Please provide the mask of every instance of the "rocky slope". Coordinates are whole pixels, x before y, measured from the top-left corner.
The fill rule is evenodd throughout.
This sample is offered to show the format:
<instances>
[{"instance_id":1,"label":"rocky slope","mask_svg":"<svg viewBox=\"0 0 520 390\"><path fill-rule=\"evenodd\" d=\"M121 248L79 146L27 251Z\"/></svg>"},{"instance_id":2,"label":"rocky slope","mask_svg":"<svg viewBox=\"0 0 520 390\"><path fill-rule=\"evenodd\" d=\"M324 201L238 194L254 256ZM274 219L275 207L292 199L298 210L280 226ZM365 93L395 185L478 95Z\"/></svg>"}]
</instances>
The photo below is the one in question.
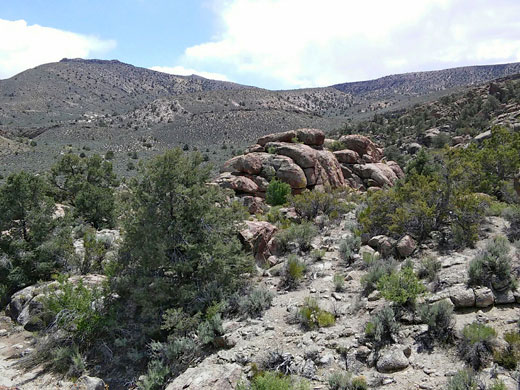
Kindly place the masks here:
<instances>
[{"instance_id":1,"label":"rocky slope","mask_svg":"<svg viewBox=\"0 0 520 390\"><path fill-rule=\"evenodd\" d=\"M403 324L395 344L383 350L377 362L370 363L374 357L372 348L364 339L365 325L373 314L389 304L377 292L366 297L361 294L361 278L366 272L360 255L356 254L354 262L350 265L340 257L339 247L342 240L353 234L355 215L351 213L344 216L338 223L325 226L318 237L313 240L312 247L326 252L320 260L315 260L307 252L298 254L308 267L307 276L300 287L292 291L287 290L281 285L280 272L285 257L278 258L278 265L264 271L257 282L276 294L271 308L259 319L229 321L225 326L229 349L214 354L173 381L167 390L233 389L239 379L251 375L251 364L263 367L275 358L282 362L286 372L305 377L311 381L314 389L326 389L327 378L334 372L348 370L365 378L370 388L401 389L441 389L455 372L464 367L457 354L456 347L436 347L432 350L425 349L420 337L426 330L426 326L410 322ZM487 232L476 248L446 255L437 252L426 244L414 251L409 259L417 266L426 254L438 258L442 265L439 275L439 286L429 285L431 292L422 299L427 302L446 301L455 307L455 331L460 332L464 326L476 320L494 327L500 335L516 329L520 311L518 304L520 295L506 297L489 295L486 291L467 289L465 284L468 263L492 236L503 233L505 222L499 218L491 218L486 226ZM330 327L307 331L293 320L307 296L315 298L321 307L337 315L336 323ZM481 376L488 384L493 376L503 380L508 389L516 388L517 379L513 373L495 365L484 370ZM337 273L345 278L345 290L340 292L335 290L333 279ZM373 253L377 250L367 245L362 246L359 253ZM518 251L511 254L516 268L520 265ZM214 387L218 378L220 386Z\"/></svg>"}]
</instances>

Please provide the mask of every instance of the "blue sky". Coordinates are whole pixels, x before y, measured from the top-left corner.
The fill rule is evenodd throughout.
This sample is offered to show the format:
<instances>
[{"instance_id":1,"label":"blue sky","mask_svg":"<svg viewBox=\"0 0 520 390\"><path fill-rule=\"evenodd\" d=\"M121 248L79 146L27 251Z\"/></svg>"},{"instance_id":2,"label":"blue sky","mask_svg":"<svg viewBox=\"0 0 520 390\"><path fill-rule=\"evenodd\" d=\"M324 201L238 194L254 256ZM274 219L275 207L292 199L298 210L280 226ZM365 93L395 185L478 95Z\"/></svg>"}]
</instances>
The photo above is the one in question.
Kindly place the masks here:
<instances>
[{"instance_id":1,"label":"blue sky","mask_svg":"<svg viewBox=\"0 0 520 390\"><path fill-rule=\"evenodd\" d=\"M136 65L176 74L199 74L203 76L274 89L324 86L342 82L369 79L391 74L469 65L520 62L520 1L514 0L385 0L100 0L0 0L0 78L6 78L31 67L69 57L116 59Z\"/></svg>"},{"instance_id":2,"label":"blue sky","mask_svg":"<svg viewBox=\"0 0 520 390\"><path fill-rule=\"evenodd\" d=\"M103 39L112 39L117 41L116 47L106 54L106 58L113 58L140 66L149 67L160 64L173 64L186 48L209 39L215 27L215 19L211 10L210 3L192 0L26 0L1 0L0 18L10 20L24 19L29 25L37 24L86 35L93 35Z\"/></svg>"}]
</instances>

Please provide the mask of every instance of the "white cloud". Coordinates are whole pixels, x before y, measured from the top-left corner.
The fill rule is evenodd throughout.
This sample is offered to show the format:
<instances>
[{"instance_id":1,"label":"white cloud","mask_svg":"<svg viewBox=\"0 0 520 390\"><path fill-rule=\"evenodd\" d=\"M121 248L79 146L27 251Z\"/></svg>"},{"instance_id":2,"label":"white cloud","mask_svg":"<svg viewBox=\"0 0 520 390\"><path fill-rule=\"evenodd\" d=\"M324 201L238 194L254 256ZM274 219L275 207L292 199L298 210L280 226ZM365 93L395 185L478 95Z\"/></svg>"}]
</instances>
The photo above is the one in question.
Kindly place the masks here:
<instances>
[{"instance_id":1,"label":"white cloud","mask_svg":"<svg viewBox=\"0 0 520 390\"><path fill-rule=\"evenodd\" d=\"M88 36L53 28L36 25L27 25L25 20L12 21L0 19L0 78L7 78L26 69L45 63L58 61L63 58L89 57L93 54L102 54L116 47L115 40L105 40L92 36Z\"/></svg>"},{"instance_id":2,"label":"white cloud","mask_svg":"<svg viewBox=\"0 0 520 390\"><path fill-rule=\"evenodd\" d=\"M494 0L491 5L487 0L321 0L215 0L214 9L219 19L221 29L212 40L187 48L180 63L188 67L223 70L234 79L262 81L267 86L280 88L331 85L329 84L373 78L389 74L421 70L439 69L464 65L520 61L520 2L516 0Z\"/></svg>"},{"instance_id":3,"label":"white cloud","mask_svg":"<svg viewBox=\"0 0 520 390\"><path fill-rule=\"evenodd\" d=\"M198 71L194 69L188 68L181 66L175 66L171 67L165 66L154 66L149 69L151 69L160 72L167 73L175 75L185 75L183 76L197 75L209 79L225 81L229 81L226 75L219 73L212 72Z\"/></svg>"}]
</instances>

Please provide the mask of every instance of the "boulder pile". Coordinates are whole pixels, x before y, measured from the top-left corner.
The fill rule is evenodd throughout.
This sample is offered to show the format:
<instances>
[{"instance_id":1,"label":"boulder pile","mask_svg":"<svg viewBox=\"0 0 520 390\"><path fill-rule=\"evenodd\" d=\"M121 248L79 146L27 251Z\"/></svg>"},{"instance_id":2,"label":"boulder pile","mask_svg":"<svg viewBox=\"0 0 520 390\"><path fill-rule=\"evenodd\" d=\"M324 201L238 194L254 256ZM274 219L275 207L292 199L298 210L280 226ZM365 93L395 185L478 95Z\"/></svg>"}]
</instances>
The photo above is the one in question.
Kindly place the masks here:
<instances>
[{"instance_id":1,"label":"boulder pile","mask_svg":"<svg viewBox=\"0 0 520 390\"><path fill-rule=\"evenodd\" d=\"M232 158L222 166L221 173L213 182L223 187L232 189L254 212L260 210L269 182L274 178L289 184L294 195L309 189L337 188L346 186L360 190L365 190L371 187L393 186L396 181L405 175L396 162L383 162L383 150L368 138L360 135L351 135L343 136L339 140L345 149L333 152L324 147L325 135L321 130L305 128L267 135L258 139L257 143L246 150L244 154Z\"/></svg>"},{"instance_id":2,"label":"boulder pile","mask_svg":"<svg viewBox=\"0 0 520 390\"><path fill-rule=\"evenodd\" d=\"M404 173L397 163L393 161L383 162L383 149L378 147L374 142L367 137L360 135L348 135L340 137L339 141L346 149L333 152L336 158L340 162L343 175L350 187L361 190L365 190L371 187L380 188L387 186L393 186L397 180L404 177Z\"/></svg>"}]
</instances>

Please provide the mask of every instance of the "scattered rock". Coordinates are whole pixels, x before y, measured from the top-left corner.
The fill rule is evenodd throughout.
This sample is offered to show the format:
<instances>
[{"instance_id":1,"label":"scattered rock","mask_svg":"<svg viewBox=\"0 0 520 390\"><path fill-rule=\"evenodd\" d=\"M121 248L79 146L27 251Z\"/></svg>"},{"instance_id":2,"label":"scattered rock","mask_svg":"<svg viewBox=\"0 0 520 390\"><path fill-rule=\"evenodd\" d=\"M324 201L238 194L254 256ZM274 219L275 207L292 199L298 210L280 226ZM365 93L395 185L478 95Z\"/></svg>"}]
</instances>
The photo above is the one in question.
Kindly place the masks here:
<instances>
[{"instance_id":1,"label":"scattered rock","mask_svg":"<svg viewBox=\"0 0 520 390\"><path fill-rule=\"evenodd\" d=\"M467 307L471 307L475 306L476 300L474 290L462 285L454 286L450 291L450 298L452 302L456 308Z\"/></svg>"},{"instance_id":2,"label":"scattered rock","mask_svg":"<svg viewBox=\"0 0 520 390\"><path fill-rule=\"evenodd\" d=\"M485 287L481 287L483 288L474 289L475 298L476 304L475 302L476 307L482 308L483 307L487 307L493 305L495 300L493 293L490 288Z\"/></svg>"},{"instance_id":3,"label":"scattered rock","mask_svg":"<svg viewBox=\"0 0 520 390\"><path fill-rule=\"evenodd\" d=\"M249 250L251 250L256 260L261 263L264 264L271 254L271 242L274 235L278 229L273 225L268 222L262 221L245 221L246 228L240 232L240 237L242 241Z\"/></svg>"},{"instance_id":4,"label":"scattered rock","mask_svg":"<svg viewBox=\"0 0 520 390\"><path fill-rule=\"evenodd\" d=\"M486 139L491 138L492 134L491 130L490 130L483 132L474 137L474 140L477 142L481 142Z\"/></svg>"},{"instance_id":5,"label":"scattered rock","mask_svg":"<svg viewBox=\"0 0 520 390\"><path fill-rule=\"evenodd\" d=\"M396 246L397 251L400 256L404 258L410 256L415 250L417 246L416 242L415 241L411 236L407 235L403 236L398 242Z\"/></svg>"},{"instance_id":6,"label":"scattered rock","mask_svg":"<svg viewBox=\"0 0 520 390\"><path fill-rule=\"evenodd\" d=\"M242 368L237 364L231 363L223 364L203 363L196 367L189 368L166 387L166 390L234 390L239 382L242 378Z\"/></svg>"},{"instance_id":7,"label":"scattered rock","mask_svg":"<svg viewBox=\"0 0 520 390\"><path fill-rule=\"evenodd\" d=\"M84 376L83 376L78 379L77 383L78 387L79 390L105 390L105 383L102 379L94 377Z\"/></svg>"},{"instance_id":8,"label":"scattered rock","mask_svg":"<svg viewBox=\"0 0 520 390\"><path fill-rule=\"evenodd\" d=\"M408 358L404 354L402 346L397 345L389 348L385 351L382 351L380 357L377 361L376 367L379 372L386 373L394 372L403 370L409 366L409 362Z\"/></svg>"}]
</instances>

